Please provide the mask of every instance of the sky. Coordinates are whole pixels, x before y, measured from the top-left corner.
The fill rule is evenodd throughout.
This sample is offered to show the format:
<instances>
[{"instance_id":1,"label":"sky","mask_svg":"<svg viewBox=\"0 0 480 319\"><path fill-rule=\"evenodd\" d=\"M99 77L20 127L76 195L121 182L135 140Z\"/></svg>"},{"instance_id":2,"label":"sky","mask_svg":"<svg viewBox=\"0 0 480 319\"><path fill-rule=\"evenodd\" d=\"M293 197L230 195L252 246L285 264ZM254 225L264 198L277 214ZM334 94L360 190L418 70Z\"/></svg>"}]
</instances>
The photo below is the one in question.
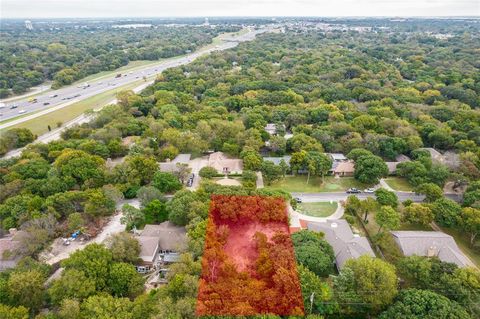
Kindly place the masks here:
<instances>
[{"instance_id":1,"label":"sky","mask_svg":"<svg viewBox=\"0 0 480 319\"><path fill-rule=\"evenodd\" d=\"M0 18L40 18L49 17L53 18L72 17L202 17L225 16L365 16L480 16L480 0L0 0Z\"/></svg>"}]
</instances>

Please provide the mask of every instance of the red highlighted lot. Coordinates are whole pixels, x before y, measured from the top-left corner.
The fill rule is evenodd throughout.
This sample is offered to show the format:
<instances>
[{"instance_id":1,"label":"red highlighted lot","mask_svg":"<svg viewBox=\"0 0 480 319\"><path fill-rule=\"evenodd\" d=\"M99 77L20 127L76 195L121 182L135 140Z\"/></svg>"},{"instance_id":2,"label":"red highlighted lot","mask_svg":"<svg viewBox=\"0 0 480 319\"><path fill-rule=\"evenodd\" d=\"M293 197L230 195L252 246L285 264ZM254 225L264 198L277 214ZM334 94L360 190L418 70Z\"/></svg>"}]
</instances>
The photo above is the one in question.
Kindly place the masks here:
<instances>
[{"instance_id":1,"label":"red highlighted lot","mask_svg":"<svg viewBox=\"0 0 480 319\"><path fill-rule=\"evenodd\" d=\"M237 196L213 195L211 201L204 253L202 260L202 273L200 281L196 312L197 316L222 315L241 315L245 316L261 314L292 315L304 315L303 301L289 229L286 204L282 198L254 196Z\"/></svg>"}]
</instances>

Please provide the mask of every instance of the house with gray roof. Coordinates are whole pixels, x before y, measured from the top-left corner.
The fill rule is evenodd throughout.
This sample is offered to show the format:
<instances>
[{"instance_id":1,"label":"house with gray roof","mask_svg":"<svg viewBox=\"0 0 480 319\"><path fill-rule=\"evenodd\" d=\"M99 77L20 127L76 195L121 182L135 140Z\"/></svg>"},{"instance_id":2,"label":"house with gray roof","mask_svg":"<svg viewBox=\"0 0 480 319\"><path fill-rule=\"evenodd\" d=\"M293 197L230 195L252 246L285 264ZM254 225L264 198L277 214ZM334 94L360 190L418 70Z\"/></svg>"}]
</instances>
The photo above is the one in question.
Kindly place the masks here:
<instances>
[{"instance_id":1,"label":"house with gray roof","mask_svg":"<svg viewBox=\"0 0 480 319\"><path fill-rule=\"evenodd\" d=\"M264 157L263 160L266 161L270 161L274 163L275 165L279 165L282 160L284 160L287 165L290 166L291 155L286 155L285 156L277 157Z\"/></svg>"},{"instance_id":2,"label":"house with gray roof","mask_svg":"<svg viewBox=\"0 0 480 319\"><path fill-rule=\"evenodd\" d=\"M138 272L147 272L154 268L158 268L161 264L170 263L177 261L179 257L178 252L185 250L187 243L185 227L174 226L171 222L167 221L157 225L146 225L137 238L139 242L141 249L139 256L141 262L136 266Z\"/></svg>"},{"instance_id":3,"label":"house with gray roof","mask_svg":"<svg viewBox=\"0 0 480 319\"><path fill-rule=\"evenodd\" d=\"M391 233L395 241L404 255L409 256L415 255L429 257L437 257L442 261L456 264L460 267L467 267L472 266L471 262L458 247L453 237L445 233L437 231L392 231Z\"/></svg>"},{"instance_id":4,"label":"house with gray roof","mask_svg":"<svg viewBox=\"0 0 480 319\"><path fill-rule=\"evenodd\" d=\"M168 172L172 173L177 171L179 166L180 165L184 164L188 165L190 161L191 157L191 154L178 154L172 161L168 160L165 162L160 162L159 165L160 171L164 172Z\"/></svg>"},{"instance_id":5,"label":"house with gray roof","mask_svg":"<svg viewBox=\"0 0 480 319\"><path fill-rule=\"evenodd\" d=\"M362 237L358 234L354 234L350 226L346 220L341 219L339 220L328 220L325 222L307 222L307 229L318 232L324 233L325 239L333 248L335 256L337 269L341 270L348 259L356 259L364 255L375 257L375 254L366 237Z\"/></svg>"}]
</instances>

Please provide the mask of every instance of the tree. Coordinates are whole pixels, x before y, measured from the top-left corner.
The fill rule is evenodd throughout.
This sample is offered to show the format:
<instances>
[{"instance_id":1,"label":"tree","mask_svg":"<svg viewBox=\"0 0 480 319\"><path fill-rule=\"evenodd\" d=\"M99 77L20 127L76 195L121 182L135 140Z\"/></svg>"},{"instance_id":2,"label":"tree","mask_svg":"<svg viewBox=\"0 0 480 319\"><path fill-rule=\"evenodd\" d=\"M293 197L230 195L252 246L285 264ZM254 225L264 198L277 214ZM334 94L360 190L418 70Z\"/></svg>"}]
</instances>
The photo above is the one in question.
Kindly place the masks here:
<instances>
[{"instance_id":1,"label":"tree","mask_svg":"<svg viewBox=\"0 0 480 319\"><path fill-rule=\"evenodd\" d=\"M373 198L369 197L362 201L359 201L356 209L356 214L360 215L358 216L363 216L363 220L365 224L366 223L368 219L368 214L376 210L378 206L377 202L373 199Z\"/></svg>"},{"instance_id":2,"label":"tree","mask_svg":"<svg viewBox=\"0 0 480 319\"><path fill-rule=\"evenodd\" d=\"M15 306L23 306L30 309L32 313L36 312L42 305L44 301L44 283L45 279L42 273L36 270L28 270L30 271L19 272L15 272L10 275L7 284L7 289L11 304Z\"/></svg>"},{"instance_id":3,"label":"tree","mask_svg":"<svg viewBox=\"0 0 480 319\"><path fill-rule=\"evenodd\" d=\"M298 273L299 277L304 301L304 306L307 313L311 307L313 313L325 314L329 313L332 307L325 303L330 301L333 297L333 292L329 285L321 280L321 278L307 268L300 264L298 267ZM311 303L310 299L313 294L313 303Z\"/></svg>"},{"instance_id":4,"label":"tree","mask_svg":"<svg viewBox=\"0 0 480 319\"><path fill-rule=\"evenodd\" d=\"M271 183L279 179L280 179L281 175L282 175L281 168L273 163L272 161L264 161L262 164L260 169L262 173L263 177L266 182L267 185L271 185Z\"/></svg>"},{"instance_id":5,"label":"tree","mask_svg":"<svg viewBox=\"0 0 480 319\"><path fill-rule=\"evenodd\" d=\"M412 224L416 224L427 225L431 223L434 219L434 215L431 209L427 206L417 203L413 203L406 207L404 213L404 217L405 221Z\"/></svg>"},{"instance_id":6,"label":"tree","mask_svg":"<svg viewBox=\"0 0 480 319\"><path fill-rule=\"evenodd\" d=\"M16 307L11 307L0 303L0 318L7 319L27 319L29 318L28 309L22 306Z\"/></svg>"},{"instance_id":7,"label":"tree","mask_svg":"<svg viewBox=\"0 0 480 319\"><path fill-rule=\"evenodd\" d=\"M439 223L441 226L452 227L457 225L460 215L461 217L462 209L459 204L452 200L443 197L436 200L431 206L432 211L435 217L435 221Z\"/></svg>"},{"instance_id":8,"label":"tree","mask_svg":"<svg viewBox=\"0 0 480 319\"><path fill-rule=\"evenodd\" d=\"M61 278L54 280L51 286L48 290L48 293L51 299L54 304L59 305L64 299L69 298L73 298L80 301L96 293L95 280L88 278L82 270L74 269L70 269L63 272Z\"/></svg>"},{"instance_id":9,"label":"tree","mask_svg":"<svg viewBox=\"0 0 480 319\"><path fill-rule=\"evenodd\" d=\"M77 250L67 259L62 261L61 265L66 269L64 270L74 269L79 270L84 272L87 278L94 280L96 289L97 291L101 291L106 287L106 283L113 258L112 252L108 250L105 246L98 244L90 244L82 250Z\"/></svg>"},{"instance_id":10,"label":"tree","mask_svg":"<svg viewBox=\"0 0 480 319\"><path fill-rule=\"evenodd\" d=\"M242 154L243 163L244 169L253 171L257 171L260 170L263 160L260 154L256 152L250 151L249 151L245 153L247 154Z\"/></svg>"},{"instance_id":11,"label":"tree","mask_svg":"<svg viewBox=\"0 0 480 319\"><path fill-rule=\"evenodd\" d=\"M167 209L169 213L169 220L173 223L180 226L184 226L188 224L188 222L196 217L206 218L208 214L208 206L198 197L197 193L194 193L187 190L183 190L176 193L175 194L171 201L167 202Z\"/></svg>"},{"instance_id":12,"label":"tree","mask_svg":"<svg viewBox=\"0 0 480 319\"><path fill-rule=\"evenodd\" d=\"M363 148L356 148L354 149L353 149L348 153L346 157L351 160L355 161L361 157L366 156L373 156L373 153Z\"/></svg>"},{"instance_id":13,"label":"tree","mask_svg":"<svg viewBox=\"0 0 480 319\"><path fill-rule=\"evenodd\" d=\"M394 208L398 207L398 198L396 194L383 188L378 188L380 189L375 190L376 199L379 204L383 206L390 206Z\"/></svg>"},{"instance_id":14,"label":"tree","mask_svg":"<svg viewBox=\"0 0 480 319\"><path fill-rule=\"evenodd\" d=\"M346 262L338 277L341 277L343 273L351 271L350 283L346 283L345 281L334 279L334 291L336 292L337 288L345 294L341 297L348 298L349 295L356 296L363 303L375 313L392 302L397 293L397 278L394 266L380 259L364 255L356 259L351 259ZM351 302L354 302L354 298Z\"/></svg>"},{"instance_id":15,"label":"tree","mask_svg":"<svg viewBox=\"0 0 480 319\"><path fill-rule=\"evenodd\" d=\"M388 309L379 316L379 319L423 318L430 319L450 318L453 319L468 319L472 317L459 305L453 301L432 291L426 290L408 289L401 292L396 299L395 303L391 305Z\"/></svg>"},{"instance_id":16,"label":"tree","mask_svg":"<svg viewBox=\"0 0 480 319\"><path fill-rule=\"evenodd\" d=\"M152 186L142 186L137 192L137 197L140 201L141 202L141 206L143 207L147 206L150 202L154 200L158 200L162 202L165 201L165 197L161 191L156 188Z\"/></svg>"},{"instance_id":17,"label":"tree","mask_svg":"<svg viewBox=\"0 0 480 319\"><path fill-rule=\"evenodd\" d=\"M112 235L107 238L106 245L112 253L113 259L115 261L121 262L136 263L138 260L140 252L140 245L137 239L129 233L125 232L121 232Z\"/></svg>"},{"instance_id":18,"label":"tree","mask_svg":"<svg viewBox=\"0 0 480 319\"><path fill-rule=\"evenodd\" d=\"M69 215L67 219L68 225L68 232L71 233L82 228L85 224L85 222L81 213L73 213Z\"/></svg>"},{"instance_id":19,"label":"tree","mask_svg":"<svg viewBox=\"0 0 480 319\"><path fill-rule=\"evenodd\" d=\"M425 200L428 202L433 202L442 197L443 197L443 191L438 185L431 183L424 183L415 188L416 193L425 195Z\"/></svg>"},{"instance_id":20,"label":"tree","mask_svg":"<svg viewBox=\"0 0 480 319\"><path fill-rule=\"evenodd\" d=\"M98 185L103 180L104 174L104 160L100 157L95 155L91 155L83 151L77 150L65 149L56 159L53 164L60 177L66 178L70 178L76 181L77 184L82 186L89 180L89 185Z\"/></svg>"},{"instance_id":21,"label":"tree","mask_svg":"<svg viewBox=\"0 0 480 319\"><path fill-rule=\"evenodd\" d=\"M191 174L191 168L187 165L189 164L181 163L177 163L176 166L176 168L174 172L174 176L176 176L181 183L185 183L186 178Z\"/></svg>"},{"instance_id":22,"label":"tree","mask_svg":"<svg viewBox=\"0 0 480 319\"><path fill-rule=\"evenodd\" d=\"M94 190L89 190L86 192L87 198L84 209L85 213L90 215L94 217L103 216L107 216L112 215L115 211L116 206L116 202L112 199L107 196L101 189L96 189Z\"/></svg>"},{"instance_id":23,"label":"tree","mask_svg":"<svg viewBox=\"0 0 480 319\"><path fill-rule=\"evenodd\" d=\"M161 223L167 220L168 220L168 212L165 203L159 200L155 199L148 204L143 208L143 212L145 217L145 224L150 224Z\"/></svg>"},{"instance_id":24,"label":"tree","mask_svg":"<svg viewBox=\"0 0 480 319\"><path fill-rule=\"evenodd\" d=\"M302 230L291 235L295 251L296 258L298 262L319 276L325 277L333 272L334 253L332 248L322 237L319 233L307 230Z\"/></svg>"},{"instance_id":25,"label":"tree","mask_svg":"<svg viewBox=\"0 0 480 319\"><path fill-rule=\"evenodd\" d=\"M170 173L157 171L154 175L153 178L152 185L163 193L168 193L176 191L182 188L182 185L178 178L174 175Z\"/></svg>"},{"instance_id":26,"label":"tree","mask_svg":"<svg viewBox=\"0 0 480 319\"><path fill-rule=\"evenodd\" d=\"M124 204L122 208L123 215L120 220L122 224L125 224L128 230L133 228L134 226L138 228L139 227L145 224L145 216L143 212L139 209L135 207L128 204Z\"/></svg>"},{"instance_id":27,"label":"tree","mask_svg":"<svg viewBox=\"0 0 480 319\"><path fill-rule=\"evenodd\" d=\"M218 174L215 168L208 166L204 166L206 167L202 167L199 172L199 176L203 178L210 179L218 175Z\"/></svg>"},{"instance_id":28,"label":"tree","mask_svg":"<svg viewBox=\"0 0 480 319\"><path fill-rule=\"evenodd\" d=\"M305 162L308 172L307 184L309 179L310 175L317 175L321 176L323 182L324 175L328 173L332 166L332 159L325 154L313 151L309 151L305 159L306 163Z\"/></svg>"},{"instance_id":29,"label":"tree","mask_svg":"<svg viewBox=\"0 0 480 319\"><path fill-rule=\"evenodd\" d=\"M382 206L380 210L375 216L375 220L376 222L379 226L378 232L379 234L382 229L390 230L397 229L400 225L400 216L395 209L390 206Z\"/></svg>"},{"instance_id":30,"label":"tree","mask_svg":"<svg viewBox=\"0 0 480 319\"><path fill-rule=\"evenodd\" d=\"M107 294L103 294L99 295L92 296L87 299L82 303L81 308L81 318L103 319L106 318L133 318L133 305L131 301L127 298L116 298Z\"/></svg>"},{"instance_id":31,"label":"tree","mask_svg":"<svg viewBox=\"0 0 480 319\"><path fill-rule=\"evenodd\" d=\"M459 223L461 227L464 231L470 235L470 245L474 245L475 240L477 236L480 232L480 209L469 207L462 208L463 209L459 219L461 219Z\"/></svg>"},{"instance_id":32,"label":"tree","mask_svg":"<svg viewBox=\"0 0 480 319\"><path fill-rule=\"evenodd\" d=\"M285 178L287 173L290 168L289 166L283 158L279 163L279 165L278 165L280 168L282 173L282 177Z\"/></svg>"},{"instance_id":33,"label":"tree","mask_svg":"<svg viewBox=\"0 0 480 319\"><path fill-rule=\"evenodd\" d=\"M108 289L114 296L119 297L134 297L140 294L143 290L144 286L144 282L143 278L139 275L135 268L132 264L124 263L114 263L111 267L107 284L108 285Z\"/></svg>"},{"instance_id":34,"label":"tree","mask_svg":"<svg viewBox=\"0 0 480 319\"><path fill-rule=\"evenodd\" d=\"M72 299L63 299L61 303L60 307L58 311L58 314L61 319L75 319L80 318L80 304L78 300Z\"/></svg>"},{"instance_id":35,"label":"tree","mask_svg":"<svg viewBox=\"0 0 480 319\"><path fill-rule=\"evenodd\" d=\"M290 161L290 165L293 172L298 173L299 170L304 169L305 169L305 164L306 162L307 152L302 150L301 151L292 153Z\"/></svg>"},{"instance_id":36,"label":"tree","mask_svg":"<svg viewBox=\"0 0 480 319\"><path fill-rule=\"evenodd\" d=\"M380 157L376 156L362 156L355 161L355 166L354 177L361 182L368 184L377 184L379 181L379 179L388 175L388 168L384 161Z\"/></svg>"}]
</instances>

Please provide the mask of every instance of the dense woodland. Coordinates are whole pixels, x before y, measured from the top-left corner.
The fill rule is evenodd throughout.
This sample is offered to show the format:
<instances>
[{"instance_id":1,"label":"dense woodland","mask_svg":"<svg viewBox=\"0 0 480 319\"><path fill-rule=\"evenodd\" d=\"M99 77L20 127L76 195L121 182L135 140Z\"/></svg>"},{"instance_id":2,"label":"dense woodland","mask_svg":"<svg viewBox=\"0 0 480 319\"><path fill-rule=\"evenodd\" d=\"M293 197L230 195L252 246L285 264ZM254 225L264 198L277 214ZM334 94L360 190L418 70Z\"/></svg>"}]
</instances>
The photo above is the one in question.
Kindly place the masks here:
<instances>
[{"instance_id":1,"label":"dense woodland","mask_svg":"<svg viewBox=\"0 0 480 319\"><path fill-rule=\"evenodd\" d=\"M374 32L334 31L325 33L291 26L283 33L267 34L231 50L211 54L189 65L167 70L143 93L123 92L118 95L119 104L106 107L89 123L66 130L59 141L27 146L21 157L0 161L0 216L3 230L16 226L28 234L21 250L28 257L14 269L0 274L0 312L15 318L119 318L194 318L195 308L210 198L211 194L274 195L290 199L290 195L253 189L252 171L261 170L267 180L281 179L287 169L263 161L260 154L292 154L292 170L322 176L331 164L322 152L342 152L357 161L355 178L371 185L387 174L384 162L404 153L413 160L399 166L398 174L427 196L426 203L400 203L393 192L377 190L377 200L360 201L352 196L346 203L346 220L365 219L377 209L375 220L380 227L374 243L383 249L388 245L384 235L404 221L427 224L433 221L469 235L472 247L478 252L480 225L480 67L478 58L480 39L478 29L469 26L462 34L452 25L452 37L437 38L438 24L427 23L420 28L391 28ZM303 231L292 235L306 310L312 308L312 318L478 318L480 314L480 273L476 270L421 257L384 256L380 258L364 257L349 261L339 274L332 266L333 250L320 234ZM115 211L115 205L121 198L141 198L142 209L127 209L125 219L129 227L168 220L188 228L189 247L181 262L171 267L168 284L147 294L142 293L142 278L132 270L138 248L129 236L113 239L109 246L93 245L62 262L66 272L50 285L43 286L52 269L32 260L52 239L80 227L91 227ZM221 187L206 180L195 193L181 188L183 176L158 172L158 162L173 158L179 153L203 154L211 149L244 159L243 187ZM2 151L26 144L34 138L26 130L11 130L0 139ZM458 161L448 166L434 162L420 147L433 147L458 154ZM442 188L447 181L467 187L462 205L444 198ZM283 124L294 136L287 140L282 135L270 138L264 130L265 123ZM106 159L125 157L124 161L114 167L106 166ZM133 136L134 143L127 146L122 139ZM164 200L165 193L174 194L171 201ZM309 298L313 291L317 297L311 305ZM441 32L450 32L447 22Z\"/></svg>"},{"instance_id":2,"label":"dense woodland","mask_svg":"<svg viewBox=\"0 0 480 319\"><path fill-rule=\"evenodd\" d=\"M89 75L104 71L112 70L127 65L130 61L145 60L156 60L181 55L193 51L203 45L210 43L215 36L224 31L234 31L239 29L232 27L221 27L213 29L206 27L193 27L179 26L175 27L161 26L134 29L114 28L103 25L90 25L79 25L77 29L54 25L51 29L27 30L20 26L11 30L7 29L0 32L0 70L0 98L5 97L12 93L17 94L23 93L33 86L39 85L48 80L53 81L52 88L58 88L64 85L68 85Z\"/></svg>"}]
</instances>

